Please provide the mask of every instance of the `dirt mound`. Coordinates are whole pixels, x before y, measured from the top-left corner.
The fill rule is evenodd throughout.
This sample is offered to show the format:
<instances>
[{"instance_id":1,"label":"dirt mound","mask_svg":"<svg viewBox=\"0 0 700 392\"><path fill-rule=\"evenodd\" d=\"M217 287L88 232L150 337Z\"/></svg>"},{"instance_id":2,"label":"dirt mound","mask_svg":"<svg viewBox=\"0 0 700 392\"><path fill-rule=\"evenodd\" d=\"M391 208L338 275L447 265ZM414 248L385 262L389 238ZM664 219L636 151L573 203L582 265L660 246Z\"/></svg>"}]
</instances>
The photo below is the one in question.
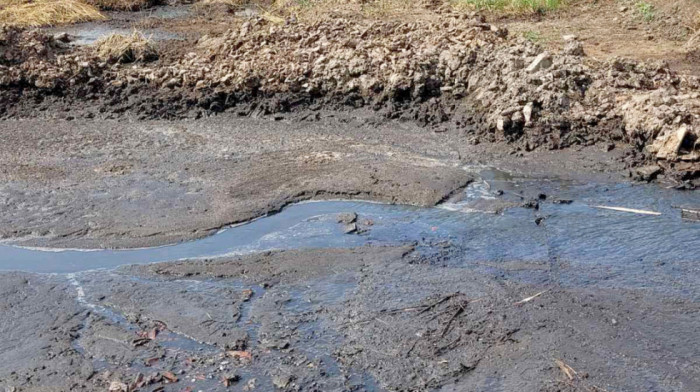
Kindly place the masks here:
<instances>
[{"instance_id":1,"label":"dirt mound","mask_svg":"<svg viewBox=\"0 0 700 392\"><path fill-rule=\"evenodd\" d=\"M676 76L665 64L645 64L622 60L600 63L586 57L581 43L571 36L562 53L549 53L526 39L509 37L506 30L457 13L445 13L439 20L383 21L328 19L310 24L293 22L278 25L260 17L243 21L221 36L203 36L189 53L155 63L128 67L110 66L92 50L77 50L73 54L21 64L25 72L16 76L14 67L0 71L0 85L23 84L39 88L22 92L22 97L31 97L32 108L38 100L57 105L45 88L68 86L61 91L61 104L75 106L89 96L98 113L138 112L141 117L178 117L217 112L232 108L242 115L259 115L303 109L371 107L390 118L403 118L432 126L465 129L473 142L507 140L522 149L559 148L620 139L638 146L640 154L630 160L635 164L650 158L660 159L667 170L681 172L679 178L693 177L700 157L696 144L699 101L698 80ZM1 103L6 116L18 114L16 96Z\"/></svg>"},{"instance_id":2,"label":"dirt mound","mask_svg":"<svg viewBox=\"0 0 700 392\"><path fill-rule=\"evenodd\" d=\"M18 28L4 26L0 28L0 65L9 66L20 64L32 59L36 61L52 61L60 50L61 46L50 36L34 31L24 31Z\"/></svg>"}]
</instances>

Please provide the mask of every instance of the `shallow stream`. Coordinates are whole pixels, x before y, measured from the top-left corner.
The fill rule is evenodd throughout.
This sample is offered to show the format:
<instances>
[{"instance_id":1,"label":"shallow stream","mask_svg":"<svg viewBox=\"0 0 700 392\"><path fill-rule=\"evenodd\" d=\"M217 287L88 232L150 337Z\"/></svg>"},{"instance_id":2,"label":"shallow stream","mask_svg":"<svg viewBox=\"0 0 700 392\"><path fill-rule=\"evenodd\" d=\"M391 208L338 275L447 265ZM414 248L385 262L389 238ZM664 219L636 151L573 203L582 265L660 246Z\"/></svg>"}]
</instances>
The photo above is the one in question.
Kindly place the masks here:
<instances>
[{"instance_id":1,"label":"shallow stream","mask_svg":"<svg viewBox=\"0 0 700 392\"><path fill-rule=\"evenodd\" d=\"M411 243L424 250L449 248L452 252L448 263L487 271L500 263L529 262L543 267L517 273L519 279L536 282L546 279L563 285L647 288L700 300L700 224L682 220L678 206L690 206L700 204L696 193L664 189L654 185L638 185L622 183L581 183L551 179L515 177L496 170L479 170L481 179L473 183L460 195L434 208L428 208L357 201L327 201L305 202L289 206L279 213L225 229L207 238L162 247L126 250L75 250L37 249L0 245L0 270L16 270L45 273L70 273L125 265L250 253L261 250L330 247L354 247L368 245L395 245ZM356 212L358 232L346 234L346 227L338 221L338 213ZM598 206L622 207L657 213L653 215L604 209Z\"/></svg>"}]
</instances>

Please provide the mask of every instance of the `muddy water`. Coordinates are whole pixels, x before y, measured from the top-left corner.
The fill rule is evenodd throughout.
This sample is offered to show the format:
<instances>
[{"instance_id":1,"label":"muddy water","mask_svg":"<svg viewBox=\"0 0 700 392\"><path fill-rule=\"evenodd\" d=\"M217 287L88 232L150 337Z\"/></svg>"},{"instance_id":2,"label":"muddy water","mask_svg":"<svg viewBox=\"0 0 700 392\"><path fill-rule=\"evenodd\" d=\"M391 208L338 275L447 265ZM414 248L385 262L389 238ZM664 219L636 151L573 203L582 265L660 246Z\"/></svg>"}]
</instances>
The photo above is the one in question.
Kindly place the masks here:
<instances>
[{"instance_id":1,"label":"muddy water","mask_svg":"<svg viewBox=\"0 0 700 392\"><path fill-rule=\"evenodd\" d=\"M599 285L609 287L648 288L695 299L700 298L700 225L682 220L677 206L700 204L696 193L663 189L653 185L581 183L541 178L520 178L495 170L478 170L482 179L470 185L462 194L435 208L427 208L352 201L327 201L302 203L290 206L279 213L224 230L208 238L164 247L128 250L56 250L32 249L0 245L0 269L48 273L68 273L133 264L248 253L262 250L329 247L353 247L367 245L392 245L414 243L421 249L451 249L448 263L489 272L490 267L511 262L531 262L534 268L514 273L514 277L533 283L554 282L567 286ZM338 223L338 213L357 212L359 233L345 234L343 224ZM602 209L595 206L625 207L659 213L650 215Z\"/></svg>"},{"instance_id":2,"label":"muddy water","mask_svg":"<svg viewBox=\"0 0 700 392\"><path fill-rule=\"evenodd\" d=\"M181 6L168 6L166 7L157 7L137 12L113 12L109 13L109 19L116 22L112 24L106 24L103 22L89 22L76 24L68 26L55 27L44 30L53 34L63 32L67 33L72 36L72 44L80 46L93 44L99 40L113 34L130 35L136 31L140 32L150 39L156 41L174 40L183 39L179 35L159 29L145 28L125 27L124 24L132 24L142 21L156 19L166 20L182 18L189 15L189 8Z\"/></svg>"}]
</instances>

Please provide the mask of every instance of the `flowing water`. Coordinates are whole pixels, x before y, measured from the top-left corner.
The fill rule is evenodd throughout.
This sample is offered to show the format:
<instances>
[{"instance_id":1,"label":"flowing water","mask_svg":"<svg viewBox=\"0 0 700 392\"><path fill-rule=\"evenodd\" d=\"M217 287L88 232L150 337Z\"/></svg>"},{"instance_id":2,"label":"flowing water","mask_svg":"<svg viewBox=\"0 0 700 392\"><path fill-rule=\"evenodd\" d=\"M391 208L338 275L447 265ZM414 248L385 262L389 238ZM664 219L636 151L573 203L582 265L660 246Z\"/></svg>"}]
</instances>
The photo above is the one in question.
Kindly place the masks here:
<instances>
[{"instance_id":1,"label":"flowing water","mask_svg":"<svg viewBox=\"0 0 700 392\"><path fill-rule=\"evenodd\" d=\"M700 204L696 193L670 190L653 185L582 183L549 179L519 178L493 170L482 170L482 180L473 183L461 195L435 208L427 208L356 201L320 201L295 204L276 214L223 230L207 238L162 247L126 250L77 250L33 249L0 244L0 270L16 270L47 273L69 273L125 265L249 253L261 250L328 247L353 247L367 245L390 245L412 243L428 248L436 244L446 244L458 250L449 262L482 269L489 263L505 263L513 261L547 263L551 267L564 262L569 267L554 278L564 285L599 285L611 287L649 288L687 297L700 298L700 224L684 221L676 206ZM360 234L344 234L343 225L337 222L338 213L356 212ZM650 215L603 209L595 206L625 207L658 213ZM510 207L533 199L539 199L539 208ZM536 272L522 279L538 280Z\"/></svg>"},{"instance_id":2,"label":"flowing water","mask_svg":"<svg viewBox=\"0 0 700 392\"><path fill-rule=\"evenodd\" d=\"M441 254L425 260L530 283L571 287L598 287L643 289L693 301L700 299L700 224L683 220L678 206L697 206L700 202L697 193L675 191L652 185L577 182L555 179L518 177L494 169L469 168L481 177L459 194L436 207L428 208L357 201L315 201L292 205L275 214L222 230L207 238L161 247L124 250L71 250L26 248L6 244L0 245L0 269L63 274L76 289L80 303L105 319L130 331L138 329L115 309L98 304L89 282L101 274L122 265L235 255L273 249L325 248L414 244L420 255ZM300 350L309 358L314 358L330 378L326 387L331 389L345 382L370 390L382 390L369 374L346 371L331 355L343 339L332 326L325 325L323 320L312 317L299 325L299 334L310 343ZM355 282L340 275L290 288L283 312L292 315L314 315L325 306L338 306L355 287ZM168 284L181 290L209 296L224 286L240 290L253 288L253 300L243 303L237 325L245 329L255 351L259 336L259 318L250 314L267 294L264 287L246 285L233 279L221 282L177 280ZM200 353L221 350L168 330L162 338L164 348L178 352ZM274 389L264 365L254 364L238 372L245 382L256 378L260 388ZM357 214L357 232L348 233L338 216L349 211ZM218 380L191 381L192 387L215 386ZM136 283L158 287L167 283L134 278ZM110 368L103 358L94 358L96 369ZM600 207L624 207L638 212L617 211ZM484 390L500 390L496 384L482 386ZM76 339L75 349L82 352L81 339ZM402 293L402 299L413 301Z\"/></svg>"}]
</instances>

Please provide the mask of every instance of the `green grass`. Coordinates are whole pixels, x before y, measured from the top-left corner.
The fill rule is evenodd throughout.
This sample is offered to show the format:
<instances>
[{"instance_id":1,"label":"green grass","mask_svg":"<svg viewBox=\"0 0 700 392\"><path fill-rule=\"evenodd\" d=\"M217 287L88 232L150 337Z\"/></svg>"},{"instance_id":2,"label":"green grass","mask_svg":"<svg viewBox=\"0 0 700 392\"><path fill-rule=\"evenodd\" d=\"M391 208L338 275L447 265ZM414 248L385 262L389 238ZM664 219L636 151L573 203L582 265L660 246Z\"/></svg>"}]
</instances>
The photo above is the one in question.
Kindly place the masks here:
<instances>
[{"instance_id":1,"label":"green grass","mask_svg":"<svg viewBox=\"0 0 700 392\"><path fill-rule=\"evenodd\" d=\"M534 43L537 43L542 41L542 36L539 32L533 31L525 31L527 32L523 32L523 37L528 40Z\"/></svg>"},{"instance_id":2,"label":"green grass","mask_svg":"<svg viewBox=\"0 0 700 392\"><path fill-rule=\"evenodd\" d=\"M655 16L655 9L653 5L649 3L642 1L639 2L635 4L638 11L641 15L644 21L650 22L650 21L654 20Z\"/></svg>"},{"instance_id":3,"label":"green grass","mask_svg":"<svg viewBox=\"0 0 700 392\"><path fill-rule=\"evenodd\" d=\"M486 10L504 12L525 12L542 13L555 10L563 6L564 0L456 0L457 4L467 6L481 10Z\"/></svg>"}]
</instances>

